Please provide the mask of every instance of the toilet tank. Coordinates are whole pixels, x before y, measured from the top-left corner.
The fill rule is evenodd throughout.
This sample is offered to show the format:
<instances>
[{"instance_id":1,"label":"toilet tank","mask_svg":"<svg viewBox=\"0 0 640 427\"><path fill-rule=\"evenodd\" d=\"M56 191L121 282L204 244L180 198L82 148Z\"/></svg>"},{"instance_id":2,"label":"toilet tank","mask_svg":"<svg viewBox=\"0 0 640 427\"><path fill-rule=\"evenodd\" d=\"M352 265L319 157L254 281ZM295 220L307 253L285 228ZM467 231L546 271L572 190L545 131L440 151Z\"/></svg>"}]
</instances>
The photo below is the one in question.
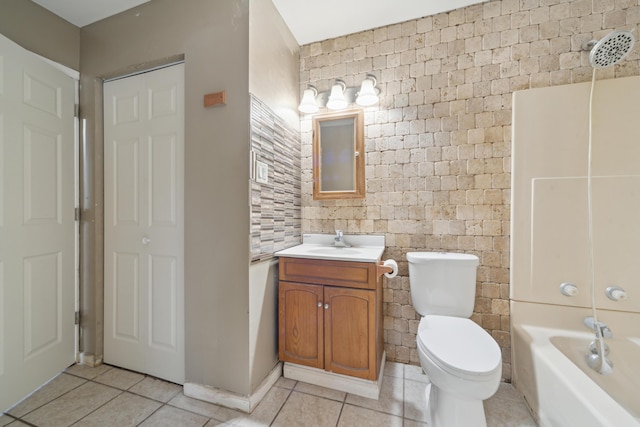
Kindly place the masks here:
<instances>
[{"instance_id":1,"label":"toilet tank","mask_svg":"<svg viewBox=\"0 0 640 427\"><path fill-rule=\"evenodd\" d=\"M412 302L415 310L422 316L429 314L443 315L469 318L473 312L476 292L476 274L479 261L478 257L470 254L439 252L407 252Z\"/></svg>"}]
</instances>

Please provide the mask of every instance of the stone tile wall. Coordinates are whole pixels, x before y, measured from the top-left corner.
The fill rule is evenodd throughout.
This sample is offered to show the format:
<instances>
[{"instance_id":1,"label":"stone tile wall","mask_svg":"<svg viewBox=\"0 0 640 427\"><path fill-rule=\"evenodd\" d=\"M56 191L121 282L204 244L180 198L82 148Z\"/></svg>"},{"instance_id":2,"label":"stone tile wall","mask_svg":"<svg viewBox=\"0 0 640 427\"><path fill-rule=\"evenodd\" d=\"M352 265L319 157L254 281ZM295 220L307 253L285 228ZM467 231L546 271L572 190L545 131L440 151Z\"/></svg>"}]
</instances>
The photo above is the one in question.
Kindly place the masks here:
<instances>
[{"instance_id":1,"label":"stone tile wall","mask_svg":"<svg viewBox=\"0 0 640 427\"><path fill-rule=\"evenodd\" d=\"M273 258L273 252L301 243L301 209L300 136L297 130L293 129L264 103L251 94L251 149L256 161L260 161L268 165L268 184L260 183L254 179L250 180L251 214L251 262Z\"/></svg>"},{"instance_id":2,"label":"stone tile wall","mask_svg":"<svg viewBox=\"0 0 640 427\"><path fill-rule=\"evenodd\" d=\"M480 259L474 320L490 332L503 349L503 378L510 380L509 264L511 103L513 91L590 80L592 71L588 64L588 53L581 50L582 41L600 38L613 29L631 29L640 22L640 0L507 0L491 1L445 13L303 46L301 50L301 91L310 83L321 91L328 90L334 78L343 78L349 87L357 85L369 72L375 75L382 91L380 105L365 111L367 197L363 200L312 201L312 151L311 116L302 117L302 231L330 233L342 228L347 233L384 233L388 248L384 256L398 260L401 275L384 283L385 345L388 360L418 364L415 336L419 319L411 304L406 257L408 251L456 251L477 254ZM640 47L636 46L625 63L598 72L598 80L639 74Z\"/></svg>"}]
</instances>

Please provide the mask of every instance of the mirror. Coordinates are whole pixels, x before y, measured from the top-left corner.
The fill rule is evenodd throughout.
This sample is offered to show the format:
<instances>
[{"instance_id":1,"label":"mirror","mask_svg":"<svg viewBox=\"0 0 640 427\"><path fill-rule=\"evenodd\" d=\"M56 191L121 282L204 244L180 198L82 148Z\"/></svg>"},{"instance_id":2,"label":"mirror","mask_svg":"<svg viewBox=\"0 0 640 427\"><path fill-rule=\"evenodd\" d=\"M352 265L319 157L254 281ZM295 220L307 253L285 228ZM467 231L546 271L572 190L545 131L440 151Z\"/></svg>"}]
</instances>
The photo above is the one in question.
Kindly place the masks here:
<instances>
[{"instance_id":1,"label":"mirror","mask_svg":"<svg viewBox=\"0 0 640 427\"><path fill-rule=\"evenodd\" d=\"M353 110L345 112L317 115L313 117L313 199L317 200L330 199L365 198L364 127L364 115L362 110Z\"/></svg>"}]
</instances>

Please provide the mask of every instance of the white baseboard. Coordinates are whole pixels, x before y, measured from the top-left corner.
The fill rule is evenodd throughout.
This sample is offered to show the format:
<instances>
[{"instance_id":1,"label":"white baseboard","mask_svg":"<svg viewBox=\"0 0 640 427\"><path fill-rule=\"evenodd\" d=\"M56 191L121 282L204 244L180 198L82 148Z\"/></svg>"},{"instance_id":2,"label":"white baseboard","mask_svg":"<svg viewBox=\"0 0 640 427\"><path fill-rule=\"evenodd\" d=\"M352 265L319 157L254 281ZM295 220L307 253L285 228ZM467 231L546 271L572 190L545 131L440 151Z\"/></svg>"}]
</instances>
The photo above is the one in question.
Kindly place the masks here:
<instances>
[{"instance_id":1,"label":"white baseboard","mask_svg":"<svg viewBox=\"0 0 640 427\"><path fill-rule=\"evenodd\" d=\"M372 399L378 400L381 386L385 363L386 355L383 354L379 376L377 381L372 381L329 372L321 369L308 367L285 362L284 367L284 377L287 378L312 384L353 394Z\"/></svg>"},{"instance_id":2,"label":"white baseboard","mask_svg":"<svg viewBox=\"0 0 640 427\"><path fill-rule=\"evenodd\" d=\"M195 383L184 383L183 390L186 396L216 404L249 413L260 403L266 394L282 375L282 363L278 363L261 384L259 385L254 393L248 396L240 395L208 386Z\"/></svg>"}]
</instances>

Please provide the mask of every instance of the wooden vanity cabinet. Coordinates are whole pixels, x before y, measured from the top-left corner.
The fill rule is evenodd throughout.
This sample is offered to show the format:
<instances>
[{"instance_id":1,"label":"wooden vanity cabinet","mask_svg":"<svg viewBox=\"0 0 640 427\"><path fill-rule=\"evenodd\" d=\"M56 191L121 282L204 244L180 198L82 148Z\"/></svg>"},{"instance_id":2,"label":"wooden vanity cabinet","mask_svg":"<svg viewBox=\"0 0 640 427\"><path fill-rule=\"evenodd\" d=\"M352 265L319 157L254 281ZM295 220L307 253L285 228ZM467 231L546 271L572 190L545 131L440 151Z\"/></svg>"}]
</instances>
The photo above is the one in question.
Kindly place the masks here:
<instances>
[{"instance_id":1,"label":"wooden vanity cabinet","mask_svg":"<svg viewBox=\"0 0 640 427\"><path fill-rule=\"evenodd\" d=\"M324 303L323 286L288 282L279 280L279 358L284 361L317 368L324 368L324 363L323 343L324 339Z\"/></svg>"},{"instance_id":2,"label":"wooden vanity cabinet","mask_svg":"<svg viewBox=\"0 0 640 427\"><path fill-rule=\"evenodd\" d=\"M281 257L280 261L279 278L279 357L283 361L325 370L331 372L371 380L377 380L382 359L383 348L381 280L377 274L375 263L303 259Z\"/></svg>"}]
</instances>

